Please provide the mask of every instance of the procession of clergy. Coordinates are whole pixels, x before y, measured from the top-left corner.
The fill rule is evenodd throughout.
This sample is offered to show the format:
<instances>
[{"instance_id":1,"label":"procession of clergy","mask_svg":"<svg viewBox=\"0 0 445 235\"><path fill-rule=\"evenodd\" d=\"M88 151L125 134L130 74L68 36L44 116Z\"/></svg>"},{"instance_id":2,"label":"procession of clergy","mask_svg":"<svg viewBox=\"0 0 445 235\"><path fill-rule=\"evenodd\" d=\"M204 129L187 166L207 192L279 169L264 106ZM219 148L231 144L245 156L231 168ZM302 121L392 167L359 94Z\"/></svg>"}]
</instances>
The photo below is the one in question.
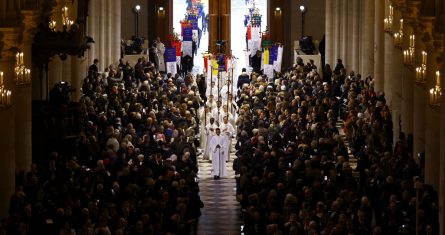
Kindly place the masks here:
<instances>
[{"instance_id":1,"label":"procession of clergy","mask_svg":"<svg viewBox=\"0 0 445 235\"><path fill-rule=\"evenodd\" d=\"M207 100L203 109L202 110L200 119L202 123L200 133L200 145L203 150L203 160L211 160L212 164L212 175L215 180L227 176L227 169L226 164L230 159L230 155L232 139L235 133L235 122L237 105L233 99L233 92L234 88L230 87L231 83L227 82L227 75L226 74L215 79L219 79L219 84L215 81L209 81L206 91L206 96ZM217 85L224 83L223 87ZM218 100L214 98L218 96Z\"/></svg>"}]
</instances>

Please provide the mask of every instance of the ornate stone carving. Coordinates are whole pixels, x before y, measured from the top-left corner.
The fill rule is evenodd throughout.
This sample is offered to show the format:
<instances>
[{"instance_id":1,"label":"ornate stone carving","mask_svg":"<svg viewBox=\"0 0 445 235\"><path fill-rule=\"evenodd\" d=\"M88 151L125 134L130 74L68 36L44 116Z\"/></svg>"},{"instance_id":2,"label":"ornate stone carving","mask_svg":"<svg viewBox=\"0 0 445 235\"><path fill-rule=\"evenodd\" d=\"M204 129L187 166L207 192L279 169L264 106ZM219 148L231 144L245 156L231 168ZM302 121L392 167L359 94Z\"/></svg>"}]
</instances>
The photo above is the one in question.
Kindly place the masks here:
<instances>
[{"instance_id":1,"label":"ornate stone carving","mask_svg":"<svg viewBox=\"0 0 445 235\"><path fill-rule=\"evenodd\" d=\"M15 59L15 55L19 49L19 44L21 40L21 32L20 28L0 28L0 59L3 60L13 60Z\"/></svg>"},{"instance_id":2,"label":"ornate stone carving","mask_svg":"<svg viewBox=\"0 0 445 235\"><path fill-rule=\"evenodd\" d=\"M23 10L22 13L24 21L23 24L23 38L25 42L30 42L34 36L37 32L38 28L39 14L41 14L37 11L29 10Z\"/></svg>"}]
</instances>

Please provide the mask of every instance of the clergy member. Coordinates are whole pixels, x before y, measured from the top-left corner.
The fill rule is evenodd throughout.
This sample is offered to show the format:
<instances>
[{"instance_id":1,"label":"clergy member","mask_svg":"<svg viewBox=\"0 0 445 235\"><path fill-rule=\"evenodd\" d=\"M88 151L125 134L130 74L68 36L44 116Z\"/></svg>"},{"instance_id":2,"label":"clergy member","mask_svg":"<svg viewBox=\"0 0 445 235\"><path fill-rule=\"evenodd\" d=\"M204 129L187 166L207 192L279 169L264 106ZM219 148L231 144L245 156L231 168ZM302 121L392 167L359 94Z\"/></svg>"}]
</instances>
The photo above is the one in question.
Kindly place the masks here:
<instances>
[{"instance_id":1,"label":"clergy member","mask_svg":"<svg viewBox=\"0 0 445 235\"><path fill-rule=\"evenodd\" d=\"M223 122L220 126L220 128L222 132L224 137L226 137L227 144L226 145L224 150L226 159L225 162L229 161L230 152L230 148L232 139L232 137L235 131L233 125L227 120L229 119L227 115L223 118Z\"/></svg>"},{"instance_id":2,"label":"clergy member","mask_svg":"<svg viewBox=\"0 0 445 235\"><path fill-rule=\"evenodd\" d=\"M222 176L227 176L227 171L225 163L226 159L225 154L226 145L228 144L226 140L226 137L222 136L221 137L221 133L220 128L216 128L216 135L211 138L210 144L210 148L212 156L212 173L214 177L215 180L220 178Z\"/></svg>"},{"instance_id":3,"label":"clergy member","mask_svg":"<svg viewBox=\"0 0 445 235\"><path fill-rule=\"evenodd\" d=\"M206 143L206 145L203 157L204 160L208 160L210 159L209 155L211 154L210 146L210 142L212 138L215 134L215 131L218 126L216 125L215 120L212 116L210 119L210 122L206 125L205 129L207 138Z\"/></svg>"}]
</instances>

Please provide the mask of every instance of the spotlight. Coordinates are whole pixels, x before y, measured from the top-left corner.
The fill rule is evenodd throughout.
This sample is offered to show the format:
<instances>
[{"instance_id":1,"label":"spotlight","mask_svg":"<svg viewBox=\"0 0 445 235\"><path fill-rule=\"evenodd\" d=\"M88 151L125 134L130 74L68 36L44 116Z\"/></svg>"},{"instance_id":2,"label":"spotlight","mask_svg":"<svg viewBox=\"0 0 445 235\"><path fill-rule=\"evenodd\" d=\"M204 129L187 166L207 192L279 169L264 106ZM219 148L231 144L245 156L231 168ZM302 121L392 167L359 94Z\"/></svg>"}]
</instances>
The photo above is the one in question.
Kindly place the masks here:
<instances>
[{"instance_id":1,"label":"spotlight","mask_svg":"<svg viewBox=\"0 0 445 235\"><path fill-rule=\"evenodd\" d=\"M306 11L306 7L304 5L300 5L300 7L299 8L302 13L305 13Z\"/></svg>"}]
</instances>

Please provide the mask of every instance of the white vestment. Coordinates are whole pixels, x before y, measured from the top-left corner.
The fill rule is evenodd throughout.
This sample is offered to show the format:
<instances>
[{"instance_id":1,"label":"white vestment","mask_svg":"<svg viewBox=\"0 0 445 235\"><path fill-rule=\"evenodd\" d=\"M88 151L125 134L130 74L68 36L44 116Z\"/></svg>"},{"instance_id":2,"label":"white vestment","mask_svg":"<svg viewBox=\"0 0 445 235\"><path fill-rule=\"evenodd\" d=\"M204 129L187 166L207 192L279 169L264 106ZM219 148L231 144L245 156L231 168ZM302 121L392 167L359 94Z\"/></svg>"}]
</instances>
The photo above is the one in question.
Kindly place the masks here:
<instances>
[{"instance_id":1,"label":"white vestment","mask_svg":"<svg viewBox=\"0 0 445 235\"><path fill-rule=\"evenodd\" d=\"M224 147L228 144L225 137L221 135L216 135L212 137L210 144L210 148L212 156L212 175L214 176L218 176L222 177L227 176L226 161L225 153L224 151L226 147Z\"/></svg>"},{"instance_id":2,"label":"white vestment","mask_svg":"<svg viewBox=\"0 0 445 235\"><path fill-rule=\"evenodd\" d=\"M207 137L206 139L206 143L205 150L203 155L203 159L206 160L208 160L211 153L210 146L210 142L212 138L212 137L216 135L215 131L218 126L217 126L215 121L212 125L210 122L205 126L205 132Z\"/></svg>"},{"instance_id":3,"label":"white vestment","mask_svg":"<svg viewBox=\"0 0 445 235\"><path fill-rule=\"evenodd\" d=\"M162 42L158 42L157 45L157 54L159 62L159 71L164 72L166 71L164 58L165 48L164 44Z\"/></svg>"},{"instance_id":4,"label":"white vestment","mask_svg":"<svg viewBox=\"0 0 445 235\"><path fill-rule=\"evenodd\" d=\"M218 90L217 86L214 86L213 88L210 86L208 86L206 90L206 96L209 97L210 95L214 95L213 96L216 100L218 97Z\"/></svg>"},{"instance_id":5,"label":"white vestment","mask_svg":"<svg viewBox=\"0 0 445 235\"><path fill-rule=\"evenodd\" d=\"M205 150L207 145L207 140L206 125L210 123L210 120L211 116L210 112L205 113L205 109L203 107L201 110L200 119L201 123L200 137L200 145L201 149Z\"/></svg>"},{"instance_id":6,"label":"white vestment","mask_svg":"<svg viewBox=\"0 0 445 235\"><path fill-rule=\"evenodd\" d=\"M229 160L230 152L232 137L235 131L233 126L229 123L223 123L220 125L221 135L224 136L226 139L227 143L224 150L226 159L227 162Z\"/></svg>"},{"instance_id":7,"label":"white vestment","mask_svg":"<svg viewBox=\"0 0 445 235\"><path fill-rule=\"evenodd\" d=\"M232 114L224 111L222 108L219 113L219 115L218 119L214 119L219 121L219 123L223 123L223 118L226 116L228 116L228 119L230 123L234 123L234 119Z\"/></svg>"}]
</instances>

